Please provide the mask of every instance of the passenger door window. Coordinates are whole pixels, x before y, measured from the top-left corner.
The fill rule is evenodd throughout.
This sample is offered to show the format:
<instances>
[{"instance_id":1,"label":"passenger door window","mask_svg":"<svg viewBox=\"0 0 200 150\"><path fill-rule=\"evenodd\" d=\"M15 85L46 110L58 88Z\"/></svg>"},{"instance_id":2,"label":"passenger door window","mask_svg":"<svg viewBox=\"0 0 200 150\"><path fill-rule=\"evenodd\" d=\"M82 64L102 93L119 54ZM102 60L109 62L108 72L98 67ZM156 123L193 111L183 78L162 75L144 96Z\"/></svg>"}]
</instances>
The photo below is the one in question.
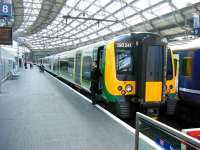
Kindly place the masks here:
<instances>
[{"instance_id":1,"label":"passenger door window","mask_svg":"<svg viewBox=\"0 0 200 150\"><path fill-rule=\"evenodd\" d=\"M83 64L82 77L83 79L88 80L90 79L90 75L92 64L92 60L91 56L84 56L83 59Z\"/></svg>"},{"instance_id":2,"label":"passenger door window","mask_svg":"<svg viewBox=\"0 0 200 150\"><path fill-rule=\"evenodd\" d=\"M67 61L63 59L64 60L60 60L60 73L63 75L65 75L67 71Z\"/></svg>"},{"instance_id":3,"label":"passenger door window","mask_svg":"<svg viewBox=\"0 0 200 150\"><path fill-rule=\"evenodd\" d=\"M146 80L149 81L161 81L162 79L162 68L163 62L162 64L163 55L163 51L161 46L151 46L149 48L148 46L147 57L146 76Z\"/></svg>"},{"instance_id":4,"label":"passenger door window","mask_svg":"<svg viewBox=\"0 0 200 150\"><path fill-rule=\"evenodd\" d=\"M73 75L74 65L74 58L68 58L67 61L66 65L67 65L66 71L71 77Z\"/></svg>"}]
</instances>

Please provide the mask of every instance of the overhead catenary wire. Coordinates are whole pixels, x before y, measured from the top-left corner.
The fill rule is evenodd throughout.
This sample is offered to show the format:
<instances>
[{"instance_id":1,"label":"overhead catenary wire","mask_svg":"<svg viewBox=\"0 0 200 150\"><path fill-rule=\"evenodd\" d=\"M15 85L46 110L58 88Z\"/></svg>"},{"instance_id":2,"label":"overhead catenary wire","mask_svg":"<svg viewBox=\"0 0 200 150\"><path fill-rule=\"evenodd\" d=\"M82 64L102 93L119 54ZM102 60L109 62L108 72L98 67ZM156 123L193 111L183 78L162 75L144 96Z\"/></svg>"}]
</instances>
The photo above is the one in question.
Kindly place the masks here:
<instances>
[{"instance_id":1,"label":"overhead catenary wire","mask_svg":"<svg viewBox=\"0 0 200 150\"><path fill-rule=\"evenodd\" d=\"M71 19L84 20L91 20L89 21L93 20L91 21L104 22L112 22L116 23L121 22L119 20L115 20L105 19L94 18L88 17L89 18L85 17L78 17L67 15L68 16L63 16L63 18L67 19Z\"/></svg>"}]
</instances>

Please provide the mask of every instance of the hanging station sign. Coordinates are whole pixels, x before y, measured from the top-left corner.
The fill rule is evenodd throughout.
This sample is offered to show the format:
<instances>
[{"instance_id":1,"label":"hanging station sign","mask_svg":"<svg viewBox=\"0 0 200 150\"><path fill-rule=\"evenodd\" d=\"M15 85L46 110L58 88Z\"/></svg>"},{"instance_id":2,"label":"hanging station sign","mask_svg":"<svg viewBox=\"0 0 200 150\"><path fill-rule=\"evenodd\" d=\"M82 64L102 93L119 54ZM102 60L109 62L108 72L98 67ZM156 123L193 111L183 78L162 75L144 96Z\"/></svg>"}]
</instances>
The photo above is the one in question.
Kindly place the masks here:
<instances>
[{"instance_id":1,"label":"hanging station sign","mask_svg":"<svg viewBox=\"0 0 200 150\"><path fill-rule=\"evenodd\" d=\"M5 45L12 45L12 28L8 27L0 27L0 44Z\"/></svg>"},{"instance_id":2,"label":"hanging station sign","mask_svg":"<svg viewBox=\"0 0 200 150\"><path fill-rule=\"evenodd\" d=\"M12 0L0 0L0 17L12 17Z\"/></svg>"},{"instance_id":3,"label":"hanging station sign","mask_svg":"<svg viewBox=\"0 0 200 150\"><path fill-rule=\"evenodd\" d=\"M194 13L193 16L193 35L199 37L200 37L200 19L198 14Z\"/></svg>"}]
</instances>

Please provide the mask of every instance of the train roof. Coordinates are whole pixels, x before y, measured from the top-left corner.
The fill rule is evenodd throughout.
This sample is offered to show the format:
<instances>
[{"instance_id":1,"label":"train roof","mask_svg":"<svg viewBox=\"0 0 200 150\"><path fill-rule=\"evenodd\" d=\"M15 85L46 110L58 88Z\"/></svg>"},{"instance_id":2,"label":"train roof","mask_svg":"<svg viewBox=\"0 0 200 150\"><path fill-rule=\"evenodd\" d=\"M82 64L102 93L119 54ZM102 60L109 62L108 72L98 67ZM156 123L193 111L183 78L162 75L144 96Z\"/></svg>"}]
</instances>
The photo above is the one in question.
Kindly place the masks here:
<instances>
[{"instance_id":1,"label":"train roof","mask_svg":"<svg viewBox=\"0 0 200 150\"><path fill-rule=\"evenodd\" d=\"M80 47L75 49L67 50L64 52L63 52L49 56L43 57L45 58L49 58L56 57L63 58L68 56L69 57L74 54L73 53L75 51L81 50L85 50L83 51L86 52L94 48L99 46L104 45L108 42L114 40L116 40L121 37L125 36L129 36L133 34L135 35L140 34L148 34L155 35L159 35L159 34L151 32L130 32L132 33L123 34L115 37L107 41L102 41L95 43ZM72 53L68 52L71 51Z\"/></svg>"},{"instance_id":2,"label":"train roof","mask_svg":"<svg viewBox=\"0 0 200 150\"><path fill-rule=\"evenodd\" d=\"M197 39L182 41L177 41L172 43L174 44L170 43L169 42L169 47L174 51L178 51L182 50L180 51L187 50L191 50L200 49L200 40L199 38Z\"/></svg>"},{"instance_id":3,"label":"train roof","mask_svg":"<svg viewBox=\"0 0 200 150\"><path fill-rule=\"evenodd\" d=\"M60 58L69 57L74 54L75 51L84 50L84 52L86 52L94 48L105 44L107 41L102 41L88 45L80 47L75 49L67 50L63 52L49 56L43 57L45 58L60 57Z\"/></svg>"}]
</instances>

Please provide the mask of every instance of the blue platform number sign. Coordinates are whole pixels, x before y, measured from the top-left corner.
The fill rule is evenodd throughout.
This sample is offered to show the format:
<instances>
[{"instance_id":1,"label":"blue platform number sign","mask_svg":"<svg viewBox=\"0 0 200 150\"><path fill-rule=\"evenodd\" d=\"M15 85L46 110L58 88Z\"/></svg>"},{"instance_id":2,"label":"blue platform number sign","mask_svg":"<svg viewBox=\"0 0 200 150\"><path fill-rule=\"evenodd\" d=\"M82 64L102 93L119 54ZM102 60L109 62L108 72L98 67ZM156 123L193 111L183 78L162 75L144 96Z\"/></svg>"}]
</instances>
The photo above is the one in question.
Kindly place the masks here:
<instances>
[{"instance_id":1,"label":"blue platform number sign","mask_svg":"<svg viewBox=\"0 0 200 150\"><path fill-rule=\"evenodd\" d=\"M199 37L200 37L200 18L198 14L194 13L193 16L193 35Z\"/></svg>"},{"instance_id":2,"label":"blue platform number sign","mask_svg":"<svg viewBox=\"0 0 200 150\"><path fill-rule=\"evenodd\" d=\"M12 0L0 0L0 17L11 17L12 15Z\"/></svg>"},{"instance_id":3,"label":"blue platform number sign","mask_svg":"<svg viewBox=\"0 0 200 150\"><path fill-rule=\"evenodd\" d=\"M198 37L200 37L200 28L193 28L193 34Z\"/></svg>"}]
</instances>

